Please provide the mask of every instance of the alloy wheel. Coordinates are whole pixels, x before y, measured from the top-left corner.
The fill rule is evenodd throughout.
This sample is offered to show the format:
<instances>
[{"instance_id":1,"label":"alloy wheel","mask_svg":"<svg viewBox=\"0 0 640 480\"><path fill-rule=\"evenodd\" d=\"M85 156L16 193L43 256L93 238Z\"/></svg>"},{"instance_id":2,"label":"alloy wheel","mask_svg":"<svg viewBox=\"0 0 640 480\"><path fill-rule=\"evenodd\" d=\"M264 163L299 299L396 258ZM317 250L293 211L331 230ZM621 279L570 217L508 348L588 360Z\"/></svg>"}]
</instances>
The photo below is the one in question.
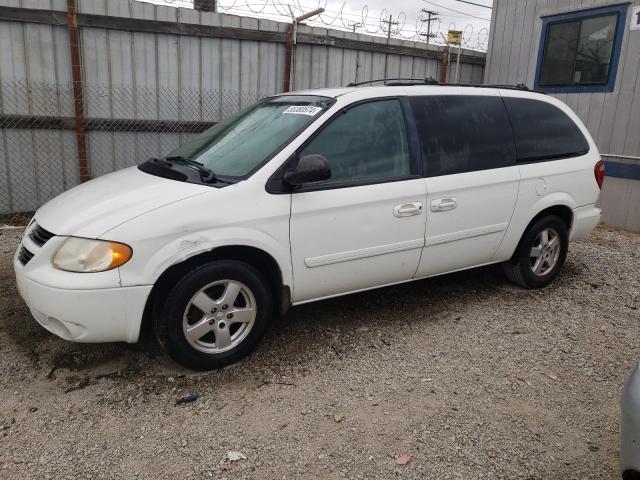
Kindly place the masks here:
<instances>
[{"instance_id":1,"label":"alloy wheel","mask_svg":"<svg viewBox=\"0 0 640 480\"><path fill-rule=\"evenodd\" d=\"M556 265L560 256L561 248L561 239L557 231L552 228L544 228L537 236L530 251L530 267L534 274L538 276L543 276L549 273Z\"/></svg>"},{"instance_id":2,"label":"alloy wheel","mask_svg":"<svg viewBox=\"0 0 640 480\"><path fill-rule=\"evenodd\" d=\"M226 279L210 283L202 288L191 298L184 312L182 325L185 338L190 345L197 350L209 354L218 354L231 350L240 344L249 334L254 324L256 316L256 303L254 295L248 287L242 283L235 280Z\"/></svg>"}]
</instances>

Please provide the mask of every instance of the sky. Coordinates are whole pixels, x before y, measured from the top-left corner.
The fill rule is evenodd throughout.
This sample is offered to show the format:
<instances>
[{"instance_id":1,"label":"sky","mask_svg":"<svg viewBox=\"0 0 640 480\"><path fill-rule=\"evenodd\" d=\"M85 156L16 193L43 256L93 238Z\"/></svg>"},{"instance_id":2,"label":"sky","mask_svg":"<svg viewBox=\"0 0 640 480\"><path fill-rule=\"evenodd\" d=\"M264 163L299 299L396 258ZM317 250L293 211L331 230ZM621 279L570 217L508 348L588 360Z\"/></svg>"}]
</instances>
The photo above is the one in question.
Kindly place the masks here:
<instances>
[{"instance_id":1,"label":"sky","mask_svg":"<svg viewBox=\"0 0 640 480\"><path fill-rule=\"evenodd\" d=\"M305 22L311 25L344 30L356 28L356 32L380 35L385 35L387 26L380 19L388 19L390 14L394 22L399 21L392 26L392 37L425 42L425 37L419 34L426 33L426 23L420 21L427 16L421 9L437 12L437 20L431 24L438 37L429 41L442 45L443 41L440 31L444 36L449 29L464 31L463 43L466 48L486 50L491 13L491 9L472 5L459 0L288 0L218 0L219 12L288 21L290 6L296 16L319 7L325 8L326 12ZM192 5L192 0L145 0L154 3L181 6ZM491 7L492 0L468 0L475 3Z\"/></svg>"}]
</instances>

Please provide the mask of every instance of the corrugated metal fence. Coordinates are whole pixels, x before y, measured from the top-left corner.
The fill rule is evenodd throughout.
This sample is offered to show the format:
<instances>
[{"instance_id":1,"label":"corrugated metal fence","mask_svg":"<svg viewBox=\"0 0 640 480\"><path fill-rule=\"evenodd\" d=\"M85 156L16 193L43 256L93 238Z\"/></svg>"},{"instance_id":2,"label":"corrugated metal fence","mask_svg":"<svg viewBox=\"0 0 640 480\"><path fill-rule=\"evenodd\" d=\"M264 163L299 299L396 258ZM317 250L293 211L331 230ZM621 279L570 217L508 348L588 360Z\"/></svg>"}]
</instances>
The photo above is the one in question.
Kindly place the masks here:
<instances>
[{"instance_id":1,"label":"corrugated metal fence","mask_svg":"<svg viewBox=\"0 0 640 480\"><path fill-rule=\"evenodd\" d=\"M215 122L263 97L283 90L287 24L266 20L161 6L129 0L79 0L73 22L79 31L80 79L73 77L69 18L66 0L0 0L0 214L30 211L80 181L80 166L85 160L91 178L166 153ZM300 25L292 81L294 89L340 86L352 82L385 77L385 67L388 77L439 77L443 48L415 43ZM463 50L460 82L482 83L484 67L484 53Z\"/></svg>"}]
</instances>

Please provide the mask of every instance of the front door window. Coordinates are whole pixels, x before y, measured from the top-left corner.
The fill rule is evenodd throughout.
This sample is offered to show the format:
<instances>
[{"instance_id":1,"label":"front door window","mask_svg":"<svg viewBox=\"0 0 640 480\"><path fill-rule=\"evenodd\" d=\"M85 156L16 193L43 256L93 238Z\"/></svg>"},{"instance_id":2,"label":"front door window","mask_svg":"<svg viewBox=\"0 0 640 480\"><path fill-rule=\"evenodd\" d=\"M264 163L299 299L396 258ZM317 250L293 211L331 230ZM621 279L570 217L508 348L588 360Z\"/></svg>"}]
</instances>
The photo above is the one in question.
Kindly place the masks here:
<instances>
[{"instance_id":1,"label":"front door window","mask_svg":"<svg viewBox=\"0 0 640 480\"><path fill-rule=\"evenodd\" d=\"M400 101L395 99L370 102L358 105L349 109L342 115L334 119L300 152L300 156L315 154L323 155L327 160L331 169L331 179L321 183L330 184L348 182L368 181L380 179L403 177L410 175L410 158L404 118Z\"/></svg>"}]
</instances>

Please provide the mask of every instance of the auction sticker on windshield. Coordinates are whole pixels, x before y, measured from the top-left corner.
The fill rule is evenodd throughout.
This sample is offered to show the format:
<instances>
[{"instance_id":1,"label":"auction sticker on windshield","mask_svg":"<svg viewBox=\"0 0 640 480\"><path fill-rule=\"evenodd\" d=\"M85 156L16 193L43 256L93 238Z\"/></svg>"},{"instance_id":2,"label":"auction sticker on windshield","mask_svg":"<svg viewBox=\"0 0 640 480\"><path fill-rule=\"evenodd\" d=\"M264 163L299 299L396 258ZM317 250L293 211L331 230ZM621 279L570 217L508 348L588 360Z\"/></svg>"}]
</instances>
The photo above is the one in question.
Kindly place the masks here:
<instances>
[{"instance_id":1,"label":"auction sticker on windshield","mask_svg":"<svg viewBox=\"0 0 640 480\"><path fill-rule=\"evenodd\" d=\"M305 115L314 116L323 109L321 107L309 106L290 106L282 113L287 114L300 114Z\"/></svg>"}]
</instances>

